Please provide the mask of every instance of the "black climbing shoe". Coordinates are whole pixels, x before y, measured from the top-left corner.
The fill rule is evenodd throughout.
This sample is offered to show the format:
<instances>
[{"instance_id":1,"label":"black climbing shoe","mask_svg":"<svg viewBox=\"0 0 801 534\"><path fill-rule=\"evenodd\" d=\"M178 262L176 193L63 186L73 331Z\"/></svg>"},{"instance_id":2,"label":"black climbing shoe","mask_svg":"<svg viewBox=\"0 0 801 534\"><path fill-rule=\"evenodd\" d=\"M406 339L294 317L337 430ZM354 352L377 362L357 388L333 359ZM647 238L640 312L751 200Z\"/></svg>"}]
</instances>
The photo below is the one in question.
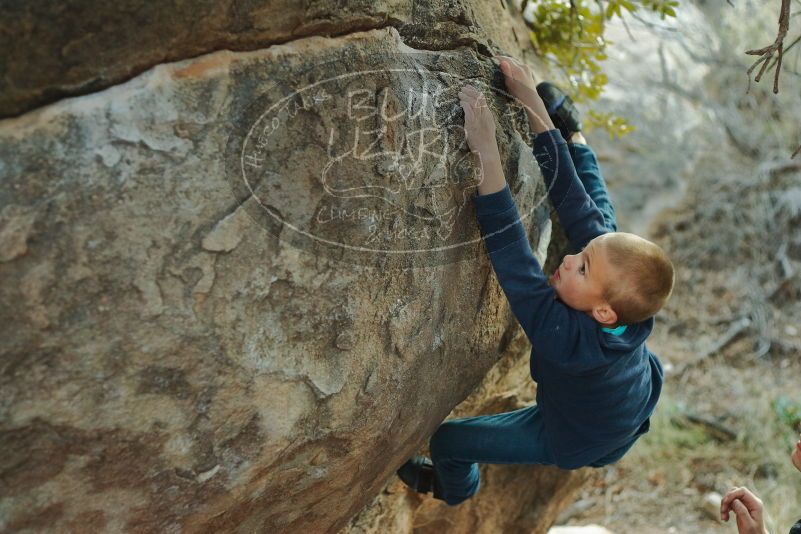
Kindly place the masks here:
<instances>
[{"instance_id":1,"label":"black climbing shoe","mask_svg":"<svg viewBox=\"0 0 801 534\"><path fill-rule=\"evenodd\" d=\"M565 140L569 141L571 135L575 132L580 132L582 128L580 115L571 98L555 85L549 82L541 82L536 87L537 92L542 99L548 112L549 116L554 124L560 131Z\"/></svg>"},{"instance_id":2,"label":"black climbing shoe","mask_svg":"<svg viewBox=\"0 0 801 534\"><path fill-rule=\"evenodd\" d=\"M412 489L420 493L424 493L433 492L434 498L441 498L440 494L435 483L435 474L432 461L427 457L419 455L415 455L404 463L397 471L398 477L408 486Z\"/></svg>"}]
</instances>

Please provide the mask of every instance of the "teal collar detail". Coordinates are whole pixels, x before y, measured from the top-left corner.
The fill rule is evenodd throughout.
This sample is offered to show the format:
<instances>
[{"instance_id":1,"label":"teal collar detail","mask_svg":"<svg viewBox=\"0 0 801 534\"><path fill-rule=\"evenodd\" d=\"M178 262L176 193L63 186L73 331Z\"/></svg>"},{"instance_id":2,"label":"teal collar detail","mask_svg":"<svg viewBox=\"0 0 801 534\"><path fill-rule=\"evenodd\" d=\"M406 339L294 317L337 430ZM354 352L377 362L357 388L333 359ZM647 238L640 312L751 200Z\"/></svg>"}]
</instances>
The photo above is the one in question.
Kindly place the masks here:
<instances>
[{"instance_id":1,"label":"teal collar detail","mask_svg":"<svg viewBox=\"0 0 801 534\"><path fill-rule=\"evenodd\" d=\"M621 325L613 329L609 328L602 327L602 331L610 333L614 335L620 335L624 333L627 327L627 325Z\"/></svg>"}]
</instances>

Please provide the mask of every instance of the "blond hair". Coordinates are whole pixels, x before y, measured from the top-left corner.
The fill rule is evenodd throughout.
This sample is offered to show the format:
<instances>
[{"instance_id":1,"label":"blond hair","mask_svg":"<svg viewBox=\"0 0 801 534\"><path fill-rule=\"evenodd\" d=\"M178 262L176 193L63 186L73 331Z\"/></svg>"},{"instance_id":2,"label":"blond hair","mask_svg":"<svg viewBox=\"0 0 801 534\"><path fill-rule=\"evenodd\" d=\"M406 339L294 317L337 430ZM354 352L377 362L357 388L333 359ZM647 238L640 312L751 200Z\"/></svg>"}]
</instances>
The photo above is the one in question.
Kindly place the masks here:
<instances>
[{"instance_id":1,"label":"blond hair","mask_svg":"<svg viewBox=\"0 0 801 534\"><path fill-rule=\"evenodd\" d=\"M661 247L636 235L622 232L613 232L604 237L604 248L609 262L617 275L605 285L604 297L617 315L617 324L632 324L652 317L663 307L671 295L675 278L674 267L667 255Z\"/></svg>"}]
</instances>

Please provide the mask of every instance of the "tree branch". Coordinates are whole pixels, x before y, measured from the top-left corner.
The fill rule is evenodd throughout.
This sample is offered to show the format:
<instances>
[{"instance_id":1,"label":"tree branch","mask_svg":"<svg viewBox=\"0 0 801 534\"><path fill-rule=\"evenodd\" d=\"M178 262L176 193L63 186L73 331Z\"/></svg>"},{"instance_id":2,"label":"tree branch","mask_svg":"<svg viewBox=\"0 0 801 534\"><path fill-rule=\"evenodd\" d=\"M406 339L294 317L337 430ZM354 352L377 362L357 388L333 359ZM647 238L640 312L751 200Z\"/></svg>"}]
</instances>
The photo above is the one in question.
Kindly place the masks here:
<instances>
[{"instance_id":1,"label":"tree branch","mask_svg":"<svg viewBox=\"0 0 801 534\"><path fill-rule=\"evenodd\" d=\"M790 13L790 4L791 0L782 0L781 8L778 23L779 27L777 36L773 44L759 49L748 50L744 53L751 55L762 56L755 61L747 71L749 87L746 92L750 91L751 73L757 66L762 65L754 80L757 84L766 70L775 67L773 90L774 94L779 93L779 78L781 70L784 48L784 39L789 29ZM791 159L796 157L801 151L801 145L792 154ZM786 48L788 50L798 43L801 35ZM775 52L778 56L772 61Z\"/></svg>"},{"instance_id":2,"label":"tree branch","mask_svg":"<svg viewBox=\"0 0 801 534\"><path fill-rule=\"evenodd\" d=\"M774 79L774 85L773 92L778 93L779 74L780 74L783 51L783 41L789 29L790 7L790 0L782 0L780 15L778 23L779 27L778 33L774 43L765 47L758 49L747 50L745 54L761 56L747 71L750 81L750 73L762 62L762 66L754 81L759 82L769 63L774 54L777 53L778 57Z\"/></svg>"},{"instance_id":3,"label":"tree branch","mask_svg":"<svg viewBox=\"0 0 801 534\"><path fill-rule=\"evenodd\" d=\"M786 53L801 41L801 35L799 35L793 42L784 49L784 53ZM774 58L771 64L768 68L772 68L776 63L778 59Z\"/></svg>"}]
</instances>

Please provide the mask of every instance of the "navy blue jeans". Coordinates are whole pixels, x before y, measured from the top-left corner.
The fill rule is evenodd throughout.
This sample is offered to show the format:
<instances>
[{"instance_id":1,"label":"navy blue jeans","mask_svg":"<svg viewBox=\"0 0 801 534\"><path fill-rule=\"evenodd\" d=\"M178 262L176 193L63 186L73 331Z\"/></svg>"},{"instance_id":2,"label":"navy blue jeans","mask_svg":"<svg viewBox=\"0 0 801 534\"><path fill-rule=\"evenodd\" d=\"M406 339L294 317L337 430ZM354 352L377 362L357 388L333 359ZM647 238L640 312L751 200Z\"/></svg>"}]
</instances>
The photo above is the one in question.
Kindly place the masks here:
<instances>
[{"instance_id":1,"label":"navy blue jeans","mask_svg":"<svg viewBox=\"0 0 801 534\"><path fill-rule=\"evenodd\" d=\"M446 420L430 438L429 445L439 491L448 505L456 505L473 496L480 488L480 477L477 463L522 464L538 464L549 465L554 463L554 459L546 445L543 422L537 405L501 414Z\"/></svg>"},{"instance_id":2,"label":"navy blue jeans","mask_svg":"<svg viewBox=\"0 0 801 534\"><path fill-rule=\"evenodd\" d=\"M528 464L555 465L555 460L547 445L542 417L537 404L514 411L491 415L453 419L443 422L430 439L429 446L439 493L449 505L456 505L473 496L480 489L480 479L478 463L497 464ZM592 463L593 468L616 462L632 447L637 438Z\"/></svg>"},{"instance_id":3,"label":"navy blue jeans","mask_svg":"<svg viewBox=\"0 0 801 534\"><path fill-rule=\"evenodd\" d=\"M505 464L530 464L553 465L555 460L546 443L545 429L538 406L533 406L506 413L446 420L431 437L429 444L439 492L449 505L456 505L471 497L479 490L480 482L478 463ZM588 194L603 214L607 226L612 232L617 230L615 212L599 167L596 155L588 145L569 143L569 150L578 175ZM629 450L636 440L635 438L608 455L593 462L590 466L597 467L616 462Z\"/></svg>"}]
</instances>

